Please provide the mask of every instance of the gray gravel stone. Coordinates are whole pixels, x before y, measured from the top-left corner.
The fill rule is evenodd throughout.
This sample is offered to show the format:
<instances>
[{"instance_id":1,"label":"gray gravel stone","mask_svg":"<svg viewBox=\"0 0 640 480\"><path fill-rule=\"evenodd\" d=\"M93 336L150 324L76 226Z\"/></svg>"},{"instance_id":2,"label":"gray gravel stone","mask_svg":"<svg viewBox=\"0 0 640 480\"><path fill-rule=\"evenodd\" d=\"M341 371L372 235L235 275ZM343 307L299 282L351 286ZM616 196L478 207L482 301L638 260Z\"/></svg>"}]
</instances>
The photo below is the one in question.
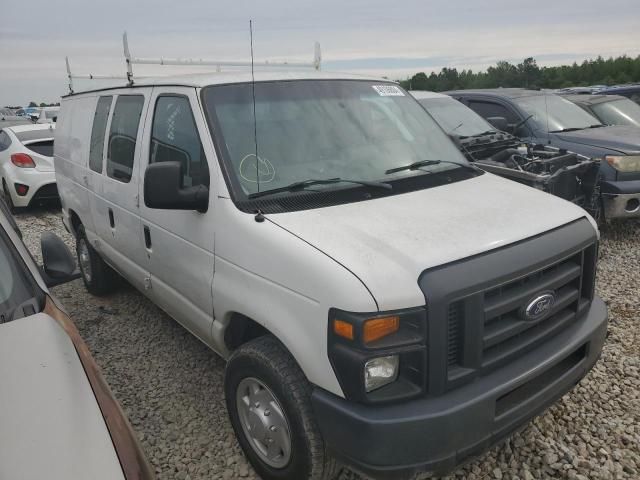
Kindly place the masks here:
<instances>
[{"instance_id":1,"label":"gray gravel stone","mask_svg":"<svg viewBox=\"0 0 640 480\"><path fill-rule=\"evenodd\" d=\"M222 384L224 362L127 283L109 297L97 298L88 294L79 280L53 289L67 308L101 368L107 381L128 415L160 480L186 479L257 479L238 446L226 414ZM505 443L492 449L446 478L451 479L596 479L638 479L640 472L640 222L619 222L610 226L602 234L597 290L609 306L610 318L609 336L600 361L588 376L571 392ZM17 219L30 251L40 260L39 235L48 230L57 233L73 248L73 239L63 228L59 211L36 210L18 215ZM353 480L362 478L345 468L336 479ZM427 473L416 478L431 478Z\"/></svg>"}]
</instances>

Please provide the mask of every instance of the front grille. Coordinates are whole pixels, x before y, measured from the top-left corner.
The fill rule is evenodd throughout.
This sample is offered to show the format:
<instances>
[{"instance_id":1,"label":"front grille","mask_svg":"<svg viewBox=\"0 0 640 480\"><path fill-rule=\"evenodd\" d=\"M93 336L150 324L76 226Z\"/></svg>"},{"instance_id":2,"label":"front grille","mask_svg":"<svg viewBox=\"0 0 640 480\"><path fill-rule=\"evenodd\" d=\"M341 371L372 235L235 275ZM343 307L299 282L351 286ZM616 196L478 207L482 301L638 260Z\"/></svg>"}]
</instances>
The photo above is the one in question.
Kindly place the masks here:
<instances>
[{"instance_id":1,"label":"front grille","mask_svg":"<svg viewBox=\"0 0 640 480\"><path fill-rule=\"evenodd\" d=\"M478 373L487 373L537 346L574 322L586 311L593 297L593 283L595 276L595 266L596 244L588 247L530 273L486 288L449 304L447 323L447 363L450 379L459 375L461 368L474 370ZM478 330L479 355L465 354L462 346L477 343L464 338L463 329L468 317L465 313L465 305L480 305L482 329ZM543 292L554 292L555 302L547 315L538 320L527 320L522 312L530 301ZM466 358L476 359L467 363Z\"/></svg>"},{"instance_id":2,"label":"front grille","mask_svg":"<svg viewBox=\"0 0 640 480\"><path fill-rule=\"evenodd\" d=\"M581 251L572 256L526 276L488 290L484 291L484 333L482 339L482 369L494 367L558 331L574 321L580 312L581 300L588 300L581 296L581 288L584 252ZM523 310L527 303L542 292L554 292L555 302L548 315L537 321L525 320Z\"/></svg>"},{"instance_id":3,"label":"front grille","mask_svg":"<svg viewBox=\"0 0 640 480\"><path fill-rule=\"evenodd\" d=\"M426 270L421 275L418 282L425 296L428 320L427 348L428 392L432 395L438 395L468 383L501 367L516 362L523 354L536 348L583 319L594 296L595 270L597 251L597 235L589 221L583 218L536 236L477 255ZM526 306L535 306L534 299L546 294L553 294L556 302L545 313L525 315Z\"/></svg>"},{"instance_id":4,"label":"front grille","mask_svg":"<svg viewBox=\"0 0 640 480\"><path fill-rule=\"evenodd\" d=\"M460 301L450 303L448 311L448 321L447 325L448 333L447 363L450 368L460 363L461 345L461 321L463 317L463 313L464 303Z\"/></svg>"}]
</instances>

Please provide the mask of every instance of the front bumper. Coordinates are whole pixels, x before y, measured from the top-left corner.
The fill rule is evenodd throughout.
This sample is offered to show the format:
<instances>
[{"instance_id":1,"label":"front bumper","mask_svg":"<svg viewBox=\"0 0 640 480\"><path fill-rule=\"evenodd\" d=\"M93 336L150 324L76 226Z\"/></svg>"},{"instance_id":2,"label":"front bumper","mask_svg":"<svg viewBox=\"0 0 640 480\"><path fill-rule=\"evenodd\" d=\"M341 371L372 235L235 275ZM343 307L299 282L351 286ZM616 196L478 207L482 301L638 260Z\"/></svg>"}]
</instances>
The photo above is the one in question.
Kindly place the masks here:
<instances>
[{"instance_id":1,"label":"front bumper","mask_svg":"<svg viewBox=\"0 0 640 480\"><path fill-rule=\"evenodd\" d=\"M602 182L601 193L603 200L605 219L624 218L640 218L640 180L633 180L631 181L621 181L617 182L607 181Z\"/></svg>"},{"instance_id":2,"label":"front bumper","mask_svg":"<svg viewBox=\"0 0 640 480\"><path fill-rule=\"evenodd\" d=\"M576 385L593 366L599 357L607 332L607 310L603 301L596 296L584 317L549 341L504 367L461 387L434 398L427 397L391 406L368 406L353 403L317 388L312 395L313 406L327 447L339 458L357 469L375 477L405 476L419 470L441 473L451 470L469 457L479 454L528 422Z\"/></svg>"}]
</instances>

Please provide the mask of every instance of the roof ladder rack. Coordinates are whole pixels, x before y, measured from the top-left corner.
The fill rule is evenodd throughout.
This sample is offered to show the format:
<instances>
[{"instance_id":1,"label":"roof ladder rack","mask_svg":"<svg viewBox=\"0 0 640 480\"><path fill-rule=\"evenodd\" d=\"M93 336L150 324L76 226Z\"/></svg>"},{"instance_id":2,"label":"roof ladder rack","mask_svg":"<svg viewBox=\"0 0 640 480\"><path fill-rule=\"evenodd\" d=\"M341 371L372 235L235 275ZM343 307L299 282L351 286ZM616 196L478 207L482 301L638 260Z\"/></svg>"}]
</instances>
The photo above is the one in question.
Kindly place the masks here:
<instances>
[{"instance_id":1,"label":"roof ladder rack","mask_svg":"<svg viewBox=\"0 0 640 480\"><path fill-rule=\"evenodd\" d=\"M221 67L251 67L252 63L248 61L208 60L202 59L180 58L149 58L131 57L126 30L123 35L123 47L127 70L127 80L131 86L133 83L133 72L132 65L155 65L178 66L212 66L216 67L216 71L220 71ZM320 71L321 63L321 52L320 45L317 41L314 46L314 57L312 62L286 62L288 61L274 62L254 63L254 68L267 67L310 68Z\"/></svg>"},{"instance_id":2,"label":"roof ladder rack","mask_svg":"<svg viewBox=\"0 0 640 480\"><path fill-rule=\"evenodd\" d=\"M167 58L162 57L156 58L147 58L131 57L126 30L123 35L123 48L126 65L126 75L72 74L68 57L65 57L68 80L69 91L73 95L73 79L123 79L127 81L128 85L134 85L133 65L155 65L178 66L215 66L218 73L222 67L251 67L252 63L247 61L209 60L199 59ZM253 63L254 68L274 67L277 68L285 67L290 68L312 68L316 70L320 70L321 64L321 52L320 45L317 41L314 46L314 57L312 62L289 62L285 61L275 62L266 61L262 63ZM136 76L136 78L145 78L145 76Z\"/></svg>"}]
</instances>

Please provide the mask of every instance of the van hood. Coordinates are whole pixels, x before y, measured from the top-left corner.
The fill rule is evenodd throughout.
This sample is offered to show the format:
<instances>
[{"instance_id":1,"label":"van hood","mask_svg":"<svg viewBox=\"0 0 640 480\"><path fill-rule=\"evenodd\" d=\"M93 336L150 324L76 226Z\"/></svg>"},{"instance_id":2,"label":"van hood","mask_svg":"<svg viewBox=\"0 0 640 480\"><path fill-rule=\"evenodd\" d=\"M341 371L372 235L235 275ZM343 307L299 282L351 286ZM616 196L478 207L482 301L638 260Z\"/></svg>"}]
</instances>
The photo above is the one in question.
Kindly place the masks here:
<instances>
[{"instance_id":1,"label":"van hood","mask_svg":"<svg viewBox=\"0 0 640 480\"><path fill-rule=\"evenodd\" d=\"M359 277L372 294L381 311L425 305L425 298L418 285L418 278L424 270L488 251L534 236L588 215L584 210L569 202L541 191L486 173L471 179L423 190L360 202L296 212L268 215L269 220L299 237L334 259Z\"/></svg>"},{"instance_id":2,"label":"van hood","mask_svg":"<svg viewBox=\"0 0 640 480\"><path fill-rule=\"evenodd\" d=\"M640 128L619 125L617 126L609 126L554 134L560 139L568 142L610 149L626 154L629 154L640 151Z\"/></svg>"}]
</instances>

